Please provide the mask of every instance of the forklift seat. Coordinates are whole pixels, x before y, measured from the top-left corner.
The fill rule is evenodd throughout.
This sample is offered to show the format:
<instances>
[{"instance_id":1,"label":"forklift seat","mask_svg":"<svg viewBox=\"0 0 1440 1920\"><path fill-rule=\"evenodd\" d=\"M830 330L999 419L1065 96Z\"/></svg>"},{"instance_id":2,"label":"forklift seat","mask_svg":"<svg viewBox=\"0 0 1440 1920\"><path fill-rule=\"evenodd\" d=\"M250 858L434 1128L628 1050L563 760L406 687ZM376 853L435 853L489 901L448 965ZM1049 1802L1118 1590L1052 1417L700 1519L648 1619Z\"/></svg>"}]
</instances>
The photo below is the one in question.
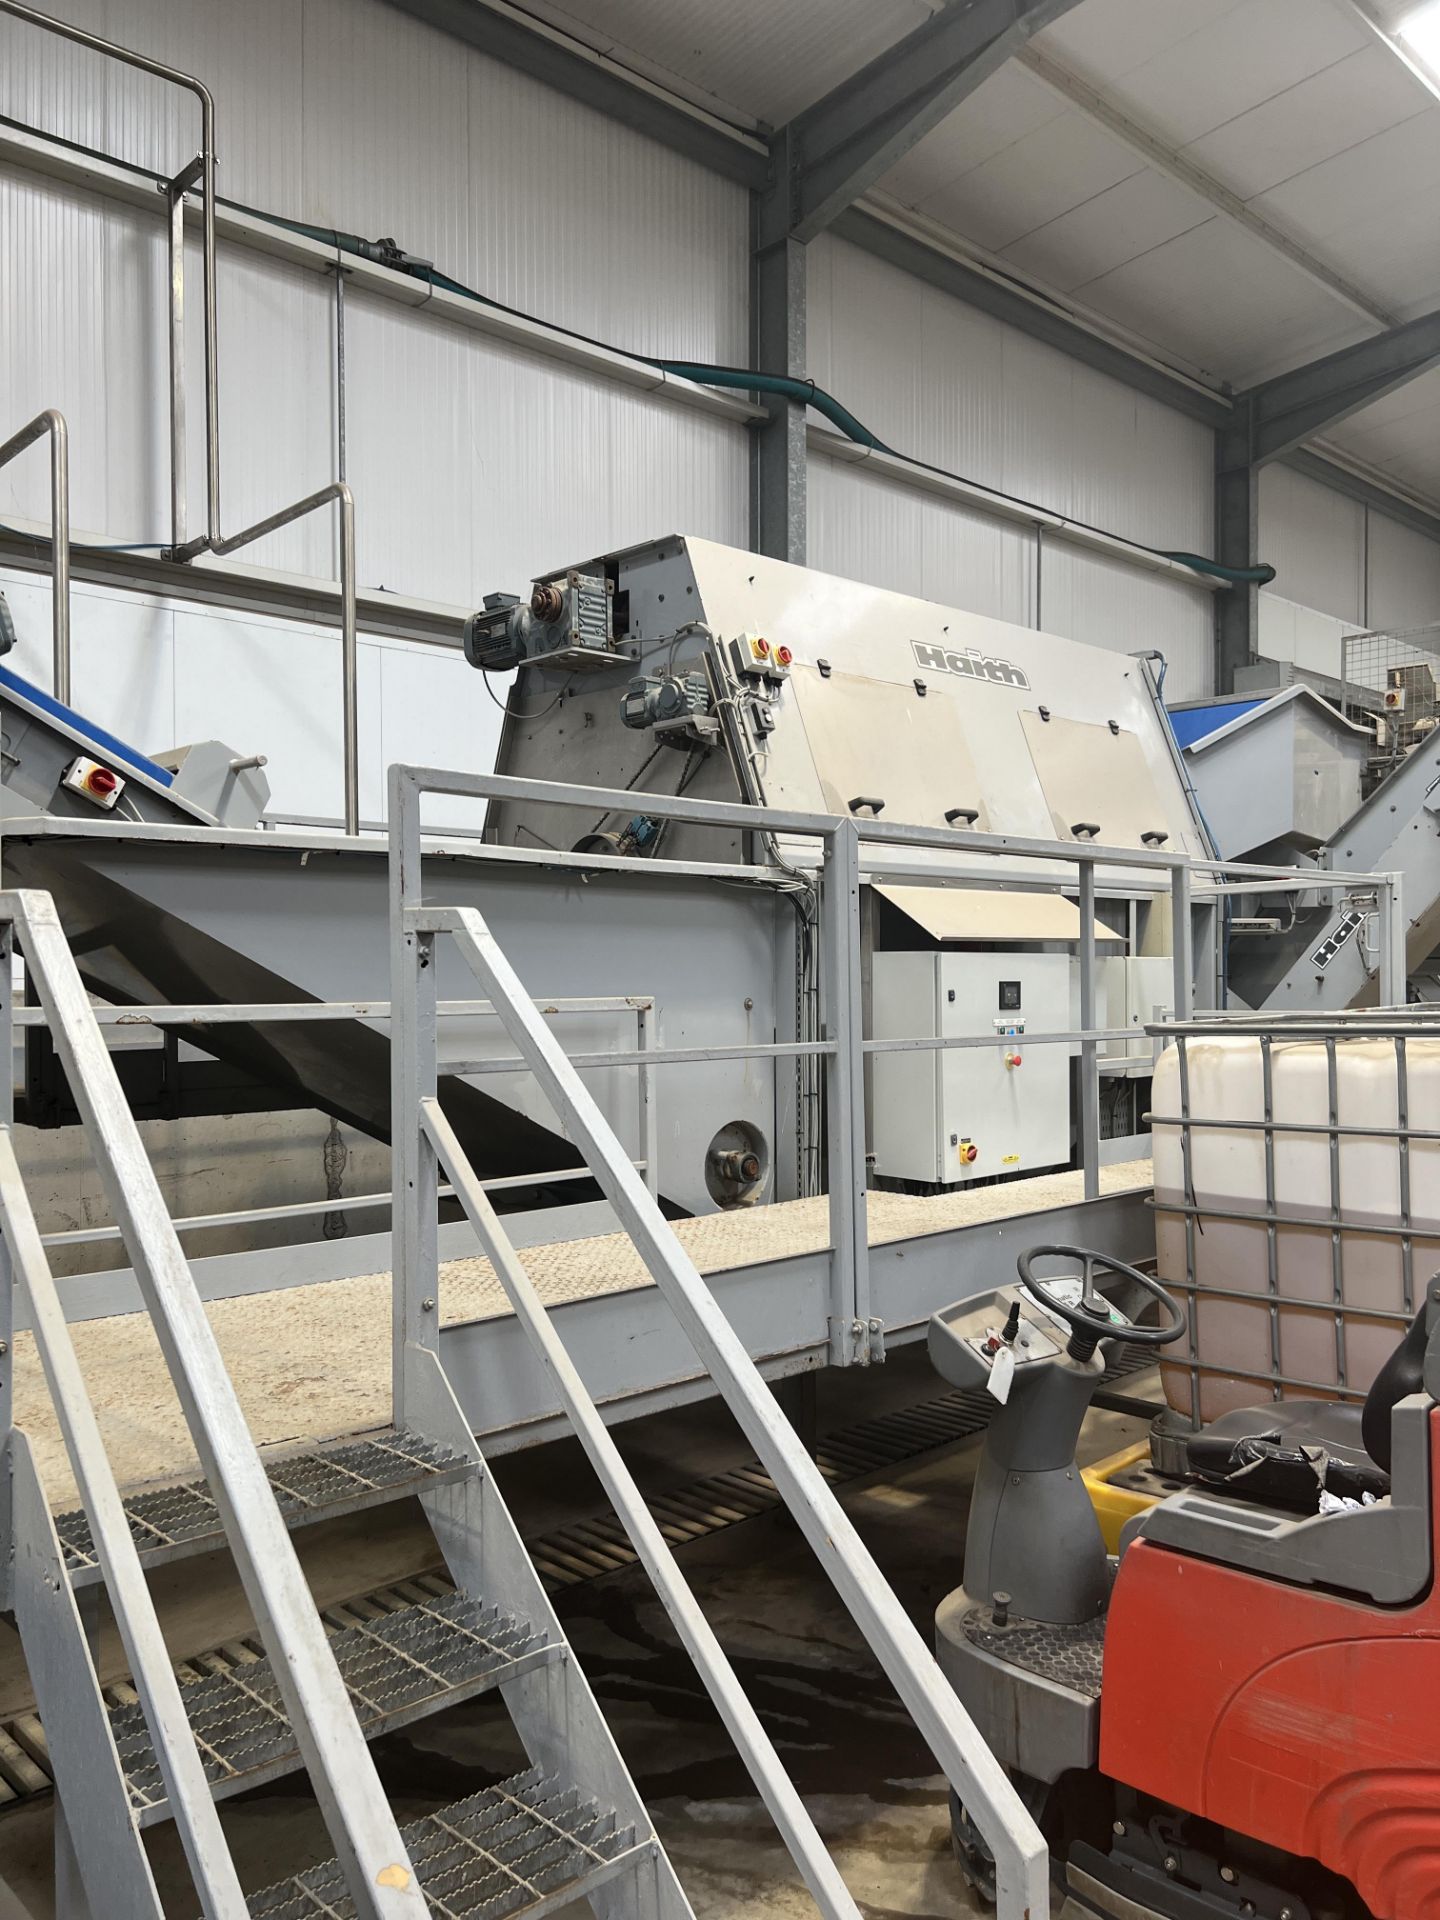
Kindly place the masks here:
<instances>
[{"instance_id":1,"label":"forklift seat","mask_svg":"<svg viewBox=\"0 0 1440 1920\"><path fill-rule=\"evenodd\" d=\"M1331 1402L1282 1402L1232 1411L1191 1441L1240 1441L1278 1434L1288 1447L1321 1447L1335 1460L1390 1475L1389 1497L1360 1510L1302 1514L1247 1497L1244 1484L1189 1486L1129 1521L1121 1536L1121 1553L1137 1538L1295 1584L1316 1585L1360 1595L1388 1606L1412 1601L1430 1582L1432 1571L1431 1419L1436 1405L1424 1388L1425 1314L1423 1307L1372 1385L1363 1409Z\"/></svg>"},{"instance_id":2,"label":"forklift seat","mask_svg":"<svg viewBox=\"0 0 1440 1920\"><path fill-rule=\"evenodd\" d=\"M1191 1466L1211 1481L1214 1463L1227 1452L1223 1443L1274 1437L1286 1448L1318 1448L1344 1466L1390 1472L1392 1449L1392 1419L1395 1407L1405 1396L1422 1391L1426 1336L1426 1309L1422 1304L1406 1332L1374 1379L1363 1406L1345 1402L1310 1400L1281 1401L1233 1410L1210 1424L1190 1441Z\"/></svg>"}]
</instances>

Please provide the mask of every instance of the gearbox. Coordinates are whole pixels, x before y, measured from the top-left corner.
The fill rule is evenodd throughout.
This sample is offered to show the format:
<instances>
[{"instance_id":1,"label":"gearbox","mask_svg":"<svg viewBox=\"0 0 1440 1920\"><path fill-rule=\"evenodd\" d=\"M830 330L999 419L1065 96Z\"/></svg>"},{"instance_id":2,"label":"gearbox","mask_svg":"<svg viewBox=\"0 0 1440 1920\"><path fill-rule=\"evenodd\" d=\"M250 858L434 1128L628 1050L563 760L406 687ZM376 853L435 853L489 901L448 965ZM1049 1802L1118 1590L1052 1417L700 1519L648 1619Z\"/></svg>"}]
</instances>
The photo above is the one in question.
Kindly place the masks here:
<instances>
[{"instance_id":1,"label":"gearbox","mask_svg":"<svg viewBox=\"0 0 1440 1920\"><path fill-rule=\"evenodd\" d=\"M463 630L464 652L471 665L488 672L507 671L526 663L569 669L610 667L617 659L611 582L604 576L571 570L561 577L536 582L527 604L514 595L499 593L486 595L482 609L468 617Z\"/></svg>"},{"instance_id":2,"label":"gearbox","mask_svg":"<svg viewBox=\"0 0 1440 1920\"><path fill-rule=\"evenodd\" d=\"M696 744L706 744L718 727L711 715L713 701L709 683L702 672L683 675L643 675L632 679L621 701L621 719L628 728L655 730L656 741L687 748Z\"/></svg>"}]
</instances>

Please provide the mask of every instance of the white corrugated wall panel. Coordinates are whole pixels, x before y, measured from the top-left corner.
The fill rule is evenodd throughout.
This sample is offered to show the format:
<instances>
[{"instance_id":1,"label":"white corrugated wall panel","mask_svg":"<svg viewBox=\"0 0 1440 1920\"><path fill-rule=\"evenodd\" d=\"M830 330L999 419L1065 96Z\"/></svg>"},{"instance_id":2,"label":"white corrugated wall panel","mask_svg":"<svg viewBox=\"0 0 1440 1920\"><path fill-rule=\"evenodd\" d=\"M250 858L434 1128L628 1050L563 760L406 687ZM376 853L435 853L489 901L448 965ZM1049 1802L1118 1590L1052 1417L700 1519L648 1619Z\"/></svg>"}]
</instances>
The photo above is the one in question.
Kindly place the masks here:
<instances>
[{"instance_id":1,"label":"white corrugated wall panel","mask_svg":"<svg viewBox=\"0 0 1440 1920\"><path fill-rule=\"evenodd\" d=\"M823 455L810 460L809 559L819 569L1023 625L1034 624L1036 542L1031 531L901 487Z\"/></svg>"},{"instance_id":2,"label":"white corrugated wall panel","mask_svg":"<svg viewBox=\"0 0 1440 1920\"><path fill-rule=\"evenodd\" d=\"M1166 662L1165 697L1168 702L1205 697L1214 691L1213 596L1203 588L1191 587L1055 540L1045 540L1041 570L1041 627L1047 632L1125 653L1158 648Z\"/></svg>"},{"instance_id":3,"label":"white corrugated wall panel","mask_svg":"<svg viewBox=\"0 0 1440 1920\"><path fill-rule=\"evenodd\" d=\"M1440 622L1440 544L1374 510L1368 515L1368 603L1365 623L1372 628L1408 628Z\"/></svg>"},{"instance_id":4,"label":"white corrugated wall panel","mask_svg":"<svg viewBox=\"0 0 1440 1920\"><path fill-rule=\"evenodd\" d=\"M747 333L748 197L737 187L374 0L267 0L177 10L166 0L66 0L65 17L197 73L216 93L221 192L263 210L398 242L477 291L619 345L678 358L744 359ZM361 583L465 606L493 587L522 588L532 574L673 528L744 544L748 445L745 430L514 350L427 314L354 293L347 303L347 476L355 491ZM56 404L72 426L72 516L78 532L160 543L169 536L164 229L159 216L30 175L0 176L6 295L0 306L0 430ZM334 816L339 806L337 637L330 630L242 620L88 590L76 596L76 697L104 724L154 750L189 732L225 734L268 754L279 809ZM223 530L232 533L335 476L334 297L328 280L225 245L219 274ZM199 120L191 97L0 16L0 113L159 171L179 168L197 149ZM499 716L459 657L366 642L362 646L363 810L378 812L384 755L436 728L467 765L489 766ZM187 246L189 529L204 525L204 465L199 253ZM328 577L338 557L333 517L323 512L243 551L236 560ZM0 514L42 520L49 510L46 465L40 450L0 475ZM27 636L21 666L48 682L48 593L22 575L10 595Z\"/></svg>"},{"instance_id":5,"label":"white corrugated wall panel","mask_svg":"<svg viewBox=\"0 0 1440 1920\"><path fill-rule=\"evenodd\" d=\"M1212 534L1212 435L1207 428L845 243L824 235L811 245L809 273L810 372L895 450L1144 543L1193 551L1207 550Z\"/></svg>"},{"instance_id":6,"label":"white corrugated wall panel","mask_svg":"<svg viewBox=\"0 0 1440 1920\"><path fill-rule=\"evenodd\" d=\"M1259 488L1259 555L1276 569L1275 593L1356 626L1365 624L1364 541L1365 508L1302 474L1272 462L1261 470Z\"/></svg>"},{"instance_id":7,"label":"white corrugated wall panel","mask_svg":"<svg viewBox=\"0 0 1440 1920\"><path fill-rule=\"evenodd\" d=\"M844 243L823 237L810 248L810 370L894 450L1148 545L1203 552L1211 545L1213 437L1206 428ZM1031 530L957 507L823 457L811 456L810 557L819 567L1028 625L1036 622L1036 540ZM1167 691L1200 696L1213 688L1213 614L1210 594L1050 540L1043 542L1038 619L1046 630L1122 650L1158 645L1171 663Z\"/></svg>"},{"instance_id":8,"label":"white corrugated wall panel","mask_svg":"<svg viewBox=\"0 0 1440 1920\"><path fill-rule=\"evenodd\" d=\"M664 150L627 127L476 54L470 64L470 145L473 197L468 253L454 271L468 286L629 351L669 358L744 363L748 352L749 198L744 191L707 170Z\"/></svg>"}]
</instances>

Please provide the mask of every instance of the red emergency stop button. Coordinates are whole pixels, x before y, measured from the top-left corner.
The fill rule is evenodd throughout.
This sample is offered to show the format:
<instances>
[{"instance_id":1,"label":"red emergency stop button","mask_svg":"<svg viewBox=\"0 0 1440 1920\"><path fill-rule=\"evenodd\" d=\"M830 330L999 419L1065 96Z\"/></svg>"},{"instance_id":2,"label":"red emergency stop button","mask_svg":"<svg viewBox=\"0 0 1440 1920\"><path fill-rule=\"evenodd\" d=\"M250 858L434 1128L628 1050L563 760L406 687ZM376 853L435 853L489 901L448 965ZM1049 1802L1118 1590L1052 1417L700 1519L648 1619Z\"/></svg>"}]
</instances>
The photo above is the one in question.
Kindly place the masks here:
<instances>
[{"instance_id":1,"label":"red emergency stop button","mask_svg":"<svg viewBox=\"0 0 1440 1920\"><path fill-rule=\"evenodd\" d=\"M1018 1068L1022 1063L1022 1057L1020 1053L1015 1052L1006 1056L1005 1063L1008 1068Z\"/></svg>"}]
</instances>

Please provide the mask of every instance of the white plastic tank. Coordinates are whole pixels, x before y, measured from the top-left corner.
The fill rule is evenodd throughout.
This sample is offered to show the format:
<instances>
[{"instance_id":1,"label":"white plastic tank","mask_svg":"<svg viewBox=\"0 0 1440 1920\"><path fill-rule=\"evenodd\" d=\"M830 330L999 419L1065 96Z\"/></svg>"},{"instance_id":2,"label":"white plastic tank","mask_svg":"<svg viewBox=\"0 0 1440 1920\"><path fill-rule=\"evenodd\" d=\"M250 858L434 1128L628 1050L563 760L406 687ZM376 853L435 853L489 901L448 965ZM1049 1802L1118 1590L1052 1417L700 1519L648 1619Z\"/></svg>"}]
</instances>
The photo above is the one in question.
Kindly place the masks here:
<instances>
[{"instance_id":1,"label":"white plastic tank","mask_svg":"<svg viewBox=\"0 0 1440 1920\"><path fill-rule=\"evenodd\" d=\"M1192 1304L1201 1420L1272 1397L1272 1377L1282 1377L1282 1398L1331 1397L1338 1386L1364 1392L1404 1331L1400 1321L1377 1317L1406 1311L1404 1238L1409 1233L1413 1300L1440 1266L1440 1140L1410 1140L1406 1177L1398 1129L1400 1075L1394 1035L1366 1035L1336 1023L1334 1108L1339 1126L1376 1131L1337 1134L1332 1158L1330 1077L1325 1037L1270 1038L1272 1119L1301 1131L1273 1131L1273 1185L1267 1178L1267 1134L1265 1114L1263 1040L1251 1034L1187 1037L1188 1115L1221 1125L1191 1126L1188 1197L1180 1125L1153 1125L1158 1275ZM1410 1034L1404 1041L1408 1128L1440 1134L1440 1035ZM1151 1111L1174 1119L1182 1114L1179 1048L1172 1042L1156 1065ZM1162 1368L1168 1400L1189 1415L1193 1385L1186 1343L1178 1343ZM1195 1210L1187 1252L1186 1198ZM1304 1310L1298 1302L1323 1303L1327 1311ZM1408 1223L1401 1186L1408 1176Z\"/></svg>"}]
</instances>

